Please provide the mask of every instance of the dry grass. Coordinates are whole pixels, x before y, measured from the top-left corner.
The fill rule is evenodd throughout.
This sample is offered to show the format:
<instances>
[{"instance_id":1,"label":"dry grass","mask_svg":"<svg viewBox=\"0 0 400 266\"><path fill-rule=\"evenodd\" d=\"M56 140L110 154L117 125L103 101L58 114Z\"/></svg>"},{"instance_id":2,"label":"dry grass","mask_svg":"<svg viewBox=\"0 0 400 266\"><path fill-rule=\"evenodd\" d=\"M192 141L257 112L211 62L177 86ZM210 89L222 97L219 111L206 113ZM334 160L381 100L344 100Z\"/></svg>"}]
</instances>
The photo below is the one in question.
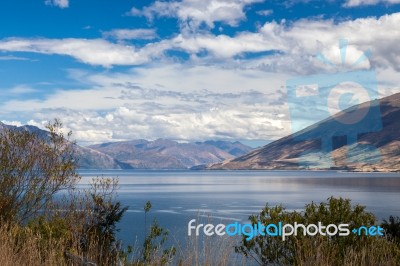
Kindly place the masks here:
<instances>
[{"instance_id":1,"label":"dry grass","mask_svg":"<svg viewBox=\"0 0 400 266\"><path fill-rule=\"evenodd\" d=\"M399 256L400 248L394 243L389 241L385 238L376 238L371 241L367 241L361 245L348 247L344 252L344 256L339 253L341 249L335 244L330 243L327 241L321 241L309 239L302 239L302 241L297 243L296 248L296 260L298 265L307 266L312 266L316 265L325 266L334 266L338 265L347 266L360 266L358 265L367 266L391 266L400 265Z\"/></svg>"},{"instance_id":2,"label":"dry grass","mask_svg":"<svg viewBox=\"0 0 400 266\"><path fill-rule=\"evenodd\" d=\"M100 242L95 240L90 243L85 251L80 248L79 241L72 238L64 239L59 239L46 237L34 232L29 227L21 227L17 225L1 224L0 229L0 266L38 266L47 265L51 266L56 265L93 265L89 262L97 262L95 265L115 265L115 258L104 256L99 252Z\"/></svg>"},{"instance_id":3,"label":"dry grass","mask_svg":"<svg viewBox=\"0 0 400 266\"><path fill-rule=\"evenodd\" d=\"M23 266L60 265L89 265L81 262L86 261L99 261L100 256L98 244L95 240L85 252L76 248L78 241L65 240L45 238L27 228L23 228L17 225L1 224L0 229L0 266L7 266L19 265ZM349 266L363 265L368 266L390 266L400 265L400 250L398 246L384 238L378 238L360 245L349 247L343 257L339 254L340 248L327 241L320 241L316 238L304 238L296 244L296 265L309 266L319 265L324 266L334 266L338 265ZM252 265L256 263L239 255L234 252L234 246L238 245L238 239L230 237L199 237L193 236L188 238L183 246L176 244L177 250L175 258L167 264L173 265L186 266L214 265L218 266L243 265ZM139 252L122 265L163 265L161 258L155 256L150 263L141 263ZM115 258L102 258L98 265L116 265ZM154 254L163 254L161 250ZM71 254L66 257L66 253Z\"/></svg>"},{"instance_id":4,"label":"dry grass","mask_svg":"<svg viewBox=\"0 0 400 266\"><path fill-rule=\"evenodd\" d=\"M344 266L355 266L357 265L374 266L380 265L385 266L393 266L400 265L400 257L399 248L394 245L393 243L389 242L385 239L379 239L375 241L368 245L367 244L362 247L361 250L357 250L351 249L347 250L344 262L343 263Z\"/></svg>"},{"instance_id":5,"label":"dry grass","mask_svg":"<svg viewBox=\"0 0 400 266\"><path fill-rule=\"evenodd\" d=\"M30 266L53 265L66 265L63 254L62 249L65 244L60 241L45 240L39 235L37 235L26 229L15 226L6 225L2 224L0 228L0 265L4 266L25 265Z\"/></svg>"},{"instance_id":6,"label":"dry grass","mask_svg":"<svg viewBox=\"0 0 400 266\"><path fill-rule=\"evenodd\" d=\"M216 236L208 237L200 237L192 236L187 238L186 244L182 247L178 247L177 258L177 264L181 266L198 266L202 265L209 266L213 265L217 266L240 265L246 265L245 258L234 252L234 248L238 243L237 239L227 236L220 237Z\"/></svg>"}]
</instances>

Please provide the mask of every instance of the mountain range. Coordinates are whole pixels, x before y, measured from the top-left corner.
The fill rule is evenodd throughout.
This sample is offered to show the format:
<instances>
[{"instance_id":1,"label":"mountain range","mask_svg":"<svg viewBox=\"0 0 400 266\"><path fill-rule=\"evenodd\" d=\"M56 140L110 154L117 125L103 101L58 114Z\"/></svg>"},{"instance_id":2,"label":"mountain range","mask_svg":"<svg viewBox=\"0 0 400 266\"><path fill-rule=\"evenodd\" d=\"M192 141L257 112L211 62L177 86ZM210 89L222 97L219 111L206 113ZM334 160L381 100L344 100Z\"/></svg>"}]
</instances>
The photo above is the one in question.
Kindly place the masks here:
<instances>
[{"instance_id":1,"label":"mountain range","mask_svg":"<svg viewBox=\"0 0 400 266\"><path fill-rule=\"evenodd\" d=\"M219 162L239 156L249 152L253 149L239 142L217 141L211 141L187 143L180 143L175 141L164 139L158 139L153 141L143 140L136 140L104 143L85 147L73 144L78 163L78 167L82 169L187 169L199 165L204 165ZM0 122L0 130L4 128L19 131L23 130L35 133L42 138L47 138L49 133L46 131L30 125L25 125L19 127L5 124Z\"/></svg>"},{"instance_id":2,"label":"mountain range","mask_svg":"<svg viewBox=\"0 0 400 266\"><path fill-rule=\"evenodd\" d=\"M281 169L340 169L356 171L400 171L400 92L384 98L356 105L322 121L293 134L280 139L242 156L219 163L209 165L204 169L252 169L256 170ZM366 115L363 120L367 123L352 126L344 122L353 119L356 111ZM331 138L331 150L322 150L322 139L327 136ZM349 136L357 140L347 145ZM378 110L371 111L373 107ZM342 124L337 121L344 121Z\"/></svg>"},{"instance_id":3,"label":"mountain range","mask_svg":"<svg viewBox=\"0 0 400 266\"><path fill-rule=\"evenodd\" d=\"M143 140L137 140L118 142L111 142L89 146L88 149L94 150L107 155L113 158L118 162L123 163L131 168L140 169L187 169L198 165L202 165L219 162L239 156L249 152L253 149L239 142L217 141L211 141L187 143L181 143L166 139L158 139L153 141Z\"/></svg>"},{"instance_id":4,"label":"mountain range","mask_svg":"<svg viewBox=\"0 0 400 266\"><path fill-rule=\"evenodd\" d=\"M247 169L260 170L289 169L293 170L304 169L338 169L358 171L400 171L400 92L382 99L356 105L333 116L329 117L298 132L275 141L258 149L254 149L239 142L213 141L182 143L166 139L158 139L153 141L143 140L135 140L103 143L85 147L74 144L76 154L81 169L199 169L220 170ZM18 127L4 124L0 122L0 129L7 128L14 130L25 130L36 133L43 138L49 135L47 131L28 125ZM351 125L347 123L341 123L337 121L345 121L354 116L355 111L366 114L364 120L368 123ZM323 150L323 137L331 139L330 150ZM379 117L374 113L373 108L378 109ZM349 143L349 135L353 141Z\"/></svg>"}]
</instances>

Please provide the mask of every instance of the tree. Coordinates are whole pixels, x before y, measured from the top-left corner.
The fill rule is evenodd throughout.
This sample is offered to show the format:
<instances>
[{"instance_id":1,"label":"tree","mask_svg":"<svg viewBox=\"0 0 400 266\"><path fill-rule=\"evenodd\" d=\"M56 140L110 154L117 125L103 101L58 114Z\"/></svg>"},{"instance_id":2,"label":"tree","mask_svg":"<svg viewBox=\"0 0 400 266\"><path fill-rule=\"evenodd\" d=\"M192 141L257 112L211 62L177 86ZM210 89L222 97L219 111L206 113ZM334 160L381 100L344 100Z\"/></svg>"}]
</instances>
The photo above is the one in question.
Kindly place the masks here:
<instances>
[{"instance_id":1,"label":"tree","mask_svg":"<svg viewBox=\"0 0 400 266\"><path fill-rule=\"evenodd\" d=\"M53 123L49 123L46 127L49 133L43 134L22 130L3 128L0 134L0 219L22 223L36 215L41 211L44 211L51 207L55 194L64 189L73 188L79 179L76 169L77 162L74 157L73 143L69 141L70 132L65 137L61 130L62 126L60 121L56 119Z\"/></svg>"},{"instance_id":2,"label":"tree","mask_svg":"<svg viewBox=\"0 0 400 266\"><path fill-rule=\"evenodd\" d=\"M76 171L77 167L75 143L70 141L71 132L64 136L61 122L56 119L53 123L49 123L46 127L48 131L32 130L28 128L2 128L0 132L0 223L6 228L17 228L20 232L15 237L25 239L25 235L37 235L40 240L37 251L45 258L47 250L52 250L52 243L62 243L56 251L64 254L66 263L74 263L95 262L99 265L113 265L117 263L122 250L116 238L117 224L122 218L127 208L122 206L120 202L116 200L116 190L118 183L117 178L95 178L88 189L79 188L77 185L80 178ZM12 248L19 250L23 248L23 240Z\"/></svg>"},{"instance_id":3,"label":"tree","mask_svg":"<svg viewBox=\"0 0 400 266\"><path fill-rule=\"evenodd\" d=\"M79 248L86 257L89 252L96 255L91 257L101 265L108 265L112 262L117 261L121 251L121 247L116 237L118 229L117 224L122 218L128 207L122 207L121 203L116 200L116 191L118 184L118 179L114 178L97 177L92 180L88 189L81 191L84 193L77 198L81 198L80 203L82 206L76 209L84 209L84 212L77 212L75 216L82 226L81 230L78 230L80 246Z\"/></svg>"},{"instance_id":4,"label":"tree","mask_svg":"<svg viewBox=\"0 0 400 266\"><path fill-rule=\"evenodd\" d=\"M145 234L145 239L143 245L143 263L148 264L153 264L164 265L169 263L175 254L177 250L173 246L167 249L163 249L162 254L159 254L163 246L167 240L169 232L165 229L159 226L156 220L154 219L150 229L149 235ZM151 210L152 206L151 202L148 200L144 206L145 218L145 231L147 230L146 223L146 219L147 213ZM154 261L157 256L160 260L156 262Z\"/></svg>"}]
</instances>

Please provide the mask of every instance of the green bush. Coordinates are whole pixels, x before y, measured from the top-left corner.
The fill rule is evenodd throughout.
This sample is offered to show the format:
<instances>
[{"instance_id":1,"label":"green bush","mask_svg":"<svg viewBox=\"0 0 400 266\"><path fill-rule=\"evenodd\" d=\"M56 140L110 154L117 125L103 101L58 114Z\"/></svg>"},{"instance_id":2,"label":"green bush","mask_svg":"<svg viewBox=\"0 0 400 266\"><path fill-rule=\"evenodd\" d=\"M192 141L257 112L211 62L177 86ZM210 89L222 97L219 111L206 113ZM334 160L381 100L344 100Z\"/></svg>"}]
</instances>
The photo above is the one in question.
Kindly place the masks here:
<instances>
[{"instance_id":1,"label":"green bush","mask_svg":"<svg viewBox=\"0 0 400 266\"><path fill-rule=\"evenodd\" d=\"M377 237L359 236L351 233L347 236L323 236L319 235L313 236L304 236L301 232L297 236L291 235L284 241L279 237L258 235L249 240L244 236L239 246L235 247L235 251L242 254L247 257L252 258L261 265L345 265L349 260L350 253L354 259L360 254L364 254L360 261L368 258L375 261L395 262L398 257L399 249L393 243L382 237ZM305 205L304 211L300 212L294 211L291 212L285 211L284 207L280 206L271 207L267 204L260 214L250 216L249 219L253 226L260 222L265 226L269 224L277 224L281 222L284 224L294 224L295 222L306 225L320 222L324 225L333 224L349 224L349 229L375 225L375 218L373 214L365 211L365 207L360 205L352 206L349 199L338 198L330 197L327 201L317 204L313 202Z\"/></svg>"}]
</instances>

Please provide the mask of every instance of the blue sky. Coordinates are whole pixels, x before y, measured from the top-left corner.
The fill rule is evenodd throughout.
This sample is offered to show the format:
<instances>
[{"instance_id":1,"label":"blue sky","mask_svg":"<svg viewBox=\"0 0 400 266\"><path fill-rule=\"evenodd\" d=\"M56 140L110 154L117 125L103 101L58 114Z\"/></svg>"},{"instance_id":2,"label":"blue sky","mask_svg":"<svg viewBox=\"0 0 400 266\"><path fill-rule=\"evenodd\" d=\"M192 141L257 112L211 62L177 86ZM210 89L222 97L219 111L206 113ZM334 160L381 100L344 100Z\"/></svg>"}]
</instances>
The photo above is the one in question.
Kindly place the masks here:
<instances>
[{"instance_id":1,"label":"blue sky","mask_svg":"<svg viewBox=\"0 0 400 266\"><path fill-rule=\"evenodd\" d=\"M339 39L347 39L349 43L345 65L349 67L368 49L373 54L356 69L372 69L377 72L379 93L381 97L399 92L400 40L400 0L355 0L333 1L294 0L284 1L250 0L111 1L79 0L43 0L29 1L0 1L0 22L2 26L0 33L0 121L14 125L30 124L42 127L55 116L64 122L65 130L72 130L78 142L84 144L142 138L148 139L169 138L185 141L214 139L239 140L256 143L273 140L291 133L285 81L294 77L337 72L316 59L316 54L321 53L334 63L340 63Z\"/></svg>"}]
</instances>

